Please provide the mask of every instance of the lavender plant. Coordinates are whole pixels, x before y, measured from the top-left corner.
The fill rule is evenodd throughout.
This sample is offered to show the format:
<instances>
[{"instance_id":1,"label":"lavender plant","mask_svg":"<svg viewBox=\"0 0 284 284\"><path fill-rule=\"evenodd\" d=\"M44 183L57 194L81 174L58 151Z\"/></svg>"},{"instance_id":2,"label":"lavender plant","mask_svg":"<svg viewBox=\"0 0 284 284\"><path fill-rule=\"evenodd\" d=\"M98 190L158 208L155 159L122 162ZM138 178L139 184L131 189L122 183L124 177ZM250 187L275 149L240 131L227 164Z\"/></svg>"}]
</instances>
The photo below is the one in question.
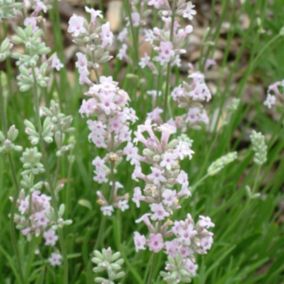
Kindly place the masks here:
<instances>
[{"instance_id":1,"label":"lavender plant","mask_svg":"<svg viewBox=\"0 0 284 284\"><path fill-rule=\"evenodd\" d=\"M278 0L266 2L230 1L143 0L91 1L73 6L72 1L30 0L18 1L0 0L0 201L0 270L3 281L10 283L137 283L141 284L160 283L237 283L241 282L279 284L283 275L283 212L281 187L283 183L283 116L282 107L283 82L275 80L281 76L281 47L284 32L276 13L282 14L283 6ZM265 81L276 82L268 87L265 100L261 98ZM270 116L281 120L280 124L274 123Z\"/></svg>"}]
</instances>

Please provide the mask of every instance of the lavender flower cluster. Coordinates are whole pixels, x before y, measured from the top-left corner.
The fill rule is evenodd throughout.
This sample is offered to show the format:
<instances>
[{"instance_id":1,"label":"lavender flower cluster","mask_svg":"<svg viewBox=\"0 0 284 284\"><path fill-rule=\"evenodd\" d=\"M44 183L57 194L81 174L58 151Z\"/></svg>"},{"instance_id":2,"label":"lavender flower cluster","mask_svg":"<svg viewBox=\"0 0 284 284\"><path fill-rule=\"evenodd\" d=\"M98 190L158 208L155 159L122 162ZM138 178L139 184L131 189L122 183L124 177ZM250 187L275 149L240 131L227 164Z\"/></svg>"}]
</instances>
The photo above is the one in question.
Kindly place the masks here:
<instances>
[{"instance_id":1,"label":"lavender flower cluster","mask_svg":"<svg viewBox=\"0 0 284 284\"><path fill-rule=\"evenodd\" d=\"M183 207L184 201L192 195L188 174L182 167L182 161L191 160L194 154L193 142L187 134L190 128L199 128L209 123L210 118L204 105L212 99L212 94L205 81L205 75L194 68L188 68L188 79L173 85L171 78L172 68L181 68L193 30L192 22L197 13L193 2L182 0L134 0L129 3L129 16L125 28L116 35L112 32L110 24L104 19L102 11L86 7L87 17L75 14L68 21L68 32L77 49L75 64L84 93L79 112L86 122L89 132L88 138L96 150L96 156L91 159L94 170L93 179L96 184L97 201L104 216L113 216L115 210L126 211L131 207L128 201L132 200L138 212L143 204L147 211L139 214L136 223L144 224L143 233L138 230L132 233L136 252L148 249L152 254L162 253L166 254L167 260L161 275L167 283L188 283L196 276L198 267L197 256L205 254L212 248L214 224L210 218L202 215L197 217L197 222L189 212L183 219L177 219L177 212ZM31 146L25 148L15 143L18 133L17 129L13 126L5 133L0 132L0 153L23 152L20 160L22 164L21 177L18 194L12 198L17 207L12 218L18 230L30 241L36 238L42 239L47 247L54 248L48 260L52 266L59 266L65 256L60 254L61 244L56 249L62 227L71 224L71 220L64 220L65 205L60 203L59 191L63 189L58 179L57 169L50 169L46 163L46 146L53 143L53 156L59 166L61 158L65 156L70 164L74 159L72 153L75 143L73 134L72 117L61 112L60 104L54 99L40 107L41 90L51 88L54 73L65 67L43 40L43 32L41 26L52 1L43 1L39 0L8 3L0 0L0 5L6 5L5 15L0 14L1 18L14 17L19 13L28 14L22 26L17 28L13 37L5 39L0 46L0 62L9 57L15 58L18 69L17 81L20 90L24 92L32 92L35 105L35 117L24 121L25 131ZM152 71L155 86L144 91L153 97L152 109L142 118L138 118L129 95L112 76L104 74L103 66L116 58L129 61L142 74L146 68ZM107 273L107 277L101 276L95 278L96 283L114 283L125 276L122 266L124 262L120 253L114 253L109 249L95 250L92 260L95 264L94 273ZM237 158L237 153L233 152L215 161L208 169L207 176L214 175ZM128 192L120 180L120 168L122 164L130 164L133 171L131 175L131 184L133 191ZM132 38L139 45L145 42L151 46L151 51L140 56L138 48L136 58L130 58L128 51ZM158 26L151 27L149 19L152 15L158 15ZM266 103L269 107L274 104L273 98L269 97ZM184 113L176 115L178 107L184 109ZM163 104L158 100L159 96L163 97ZM278 85L270 90L276 92ZM20 52L17 46L23 47Z\"/></svg>"},{"instance_id":2,"label":"lavender flower cluster","mask_svg":"<svg viewBox=\"0 0 284 284\"><path fill-rule=\"evenodd\" d=\"M143 151L142 155L137 154L138 150L130 153L129 158L135 166L135 170L133 174L133 179L143 181L143 189L136 187L133 196L133 200L139 209L141 201L149 205L149 212L142 215L136 222L138 223L143 222L150 233L146 236L138 232L134 232L134 239L136 251L144 250L147 246L151 252L157 253L163 250L171 260L177 258L181 261L189 279L195 275L197 267L195 259L195 254L204 254L211 248L213 241L213 233L208 230L214 226L209 217L200 216L200 219L196 225L189 213L185 220L178 221L174 220L174 214L181 206L183 199L187 198L191 195L187 173L181 169L180 161L186 158L191 160L193 153L192 147L192 142L187 136L182 135L177 138L173 139L172 136L176 131L175 127L166 123L159 126L153 125L148 119L144 125L139 125L135 137L135 142L141 143L143 147ZM164 278L170 280L173 267L168 263L165 268L168 272L164 274ZM142 168L146 168L148 173L143 173ZM180 274L180 282L184 278ZM145 163L145 167L141 166Z\"/></svg>"},{"instance_id":3,"label":"lavender flower cluster","mask_svg":"<svg viewBox=\"0 0 284 284\"><path fill-rule=\"evenodd\" d=\"M190 83L184 82L172 89L172 97L179 107L187 109L187 113L183 116L173 117L165 123L160 115L164 110L156 106L148 115L144 124L138 125L133 137L129 126L137 120L135 112L129 105L130 101L128 94L120 88L113 78L99 75L100 65L112 59L111 53L114 43L114 36L110 30L109 23L104 23L101 11L85 8L92 18L88 21L82 16L74 15L70 18L68 30L79 50L76 64L81 84L87 87L86 96L80 108L80 114L88 118L87 124L90 131L89 140L99 149L104 149L104 157L97 156L93 161L95 169L94 180L99 184L108 185L108 189L97 190L98 202L104 215L111 216L115 208L124 211L129 208L128 202L129 194L119 195L119 191L122 186L115 177L119 163L126 159L134 168L132 176L134 181L143 183L143 187L135 187L132 200L139 209L142 202L148 204L150 210L135 221L138 223L143 222L148 230L147 236L134 231L134 244L137 252L147 248L154 253L164 251L168 259L162 277L169 283L189 282L197 273L196 255L207 253L213 242L213 233L209 230L215 226L209 217L200 216L198 222L194 222L192 217L189 213L184 220L175 221L175 214L182 206L182 201L191 195L187 173L181 167L181 160L193 158L192 141L186 134L177 136L178 129L186 130L188 124L190 127L203 123L207 124L209 120L203 104L213 97L205 82L204 75L197 71L189 75ZM129 59L127 54L129 38L132 29L139 26L146 42L150 43L153 48L152 55L144 54L139 63L141 68L150 68L156 78L161 71L165 75L169 68L181 65L181 55L185 53L193 27L189 24L183 26L184 21L192 21L196 12L191 2L179 1L172 7L168 1L131 1L131 16L126 26L117 37L121 47L116 56L121 60ZM151 8L159 9L158 13L162 21L162 26L148 29L147 16L151 14ZM158 90L148 90L154 97L162 93Z\"/></svg>"}]
</instances>

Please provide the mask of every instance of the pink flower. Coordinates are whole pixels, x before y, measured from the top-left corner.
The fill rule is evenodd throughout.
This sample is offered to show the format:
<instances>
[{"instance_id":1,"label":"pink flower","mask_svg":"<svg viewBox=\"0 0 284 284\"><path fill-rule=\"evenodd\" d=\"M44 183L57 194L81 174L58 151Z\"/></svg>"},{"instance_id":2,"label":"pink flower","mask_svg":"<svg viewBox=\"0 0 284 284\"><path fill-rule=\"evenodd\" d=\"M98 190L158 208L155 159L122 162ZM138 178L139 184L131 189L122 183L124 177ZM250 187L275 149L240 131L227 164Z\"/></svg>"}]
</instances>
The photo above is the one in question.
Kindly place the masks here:
<instances>
[{"instance_id":1,"label":"pink flower","mask_svg":"<svg viewBox=\"0 0 284 284\"><path fill-rule=\"evenodd\" d=\"M137 166L136 164L134 170L132 174L132 179L136 181L139 179L144 178L144 174L142 172L141 166L138 164Z\"/></svg>"},{"instance_id":2,"label":"pink flower","mask_svg":"<svg viewBox=\"0 0 284 284\"><path fill-rule=\"evenodd\" d=\"M177 256L179 247L180 247L178 241L176 239L169 241L165 242L165 246L167 254L172 257L176 257Z\"/></svg>"},{"instance_id":3,"label":"pink flower","mask_svg":"<svg viewBox=\"0 0 284 284\"><path fill-rule=\"evenodd\" d=\"M91 16L91 22L92 24L96 24L96 22L97 18L101 18L101 19L103 18L102 11L93 9L94 8L85 7L86 12L90 14Z\"/></svg>"},{"instance_id":4,"label":"pink flower","mask_svg":"<svg viewBox=\"0 0 284 284\"><path fill-rule=\"evenodd\" d=\"M175 153L177 157L181 160L182 160L186 157L190 158L191 160L194 153L194 152L191 147L192 147L192 140L187 137L184 139L179 139L178 142L177 146L175 150Z\"/></svg>"},{"instance_id":5,"label":"pink flower","mask_svg":"<svg viewBox=\"0 0 284 284\"><path fill-rule=\"evenodd\" d=\"M276 104L276 96L269 94L268 94L265 101L264 100L264 105L270 109Z\"/></svg>"},{"instance_id":6,"label":"pink flower","mask_svg":"<svg viewBox=\"0 0 284 284\"><path fill-rule=\"evenodd\" d=\"M158 55L156 59L156 61L163 65L164 64L168 63L172 60L175 55L172 42L164 42L162 41L158 49Z\"/></svg>"},{"instance_id":7,"label":"pink flower","mask_svg":"<svg viewBox=\"0 0 284 284\"><path fill-rule=\"evenodd\" d=\"M154 109L153 110L153 111L148 113L147 115L147 119L148 119L153 122L156 123L158 123L162 121L161 116L161 115L163 112L164 111L160 108L158 107Z\"/></svg>"},{"instance_id":8,"label":"pink flower","mask_svg":"<svg viewBox=\"0 0 284 284\"><path fill-rule=\"evenodd\" d=\"M101 210L103 214L103 215L107 216L111 216L112 215L114 210L113 206L109 205L105 206L103 206L102 205Z\"/></svg>"},{"instance_id":9,"label":"pink flower","mask_svg":"<svg viewBox=\"0 0 284 284\"><path fill-rule=\"evenodd\" d=\"M194 277L196 276L198 266L190 259L188 257L184 262L186 270L190 272L193 278Z\"/></svg>"},{"instance_id":10,"label":"pink flower","mask_svg":"<svg viewBox=\"0 0 284 284\"><path fill-rule=\"evenodd\" d=\"M29 207L29 200L25 199L21 199L23 200L20 200L19 205L19 210L21 214L22 214L26 213Z\"/></svg>"},{"instance_id":11,"label":"pink flower","mask_svg":"<svg viewBox=\"0 0 284 284\"><path fill-rule=\"evenodd\" d=\"M212 97L212 95L210 91L205 82L205 78L203 74L199 72L194 72L188 77L191 78L192 78L193 82L192 87L193 85L193 90L187 94L192 100L197 101L206 101L208 102Z\"/></svg>"},{"instance_id":12,"label":"pink flower","mask_svg":"<svg viewBox=\"0 0 284 284\"><path fill-rule=\"evenodd\" d=\"M146 243L146 239L144 235L142 235L138 232L134 232L134 241L136 253L137 252L141 250L144 250L145 248Z\"/></svg>"},{"instance_id":13,"label":"pink flower","mask_svg":"<svg viewBox=\"0 0 284 284\"><path fill-rule=\"evenodd\" d=\"M168 144L170 136L176 132L176 128L175 126L168 123L165 123L161 125L160 124L159 129L161 133L161 143L163 147L164 147Z\"/></svg>"},{"instance_id":14,"label":"pink flower","mask_svg":"<svg viewBox=\"0 0 284 284\"><path fill-rule=\"evenodd\" d=\"M177 164L177 157L175 153L169 152L167 152L163 154L161 164L160 162L161 167L168 169L166 170L171 170L173 166Z\"/></svg>"},{"instance_id":15,"label":"pink flower","mask_svg":"<svg viewBox=\"0 0 284 284\"><path fill-rule=\"evenodd\" d=\"M151 167L151 171L152 171L150 175L148 175L148 177L154 184L159 185L161 183L165 182L166 180L166 179L163 174L163 171L156 167Z\"/></svg>"},{"instance_id":16,"label":"pink flower","mask_svg":"<svg viewBox=\"0 0 284 284\"><path fill-rule=\"evenodd\" d=\"M55 246L56 243L58 239L58 237L53 229L49 229L48 231L44 232L43 236L44 236L45 241L45 245L50 246Z\"/></svg>"},{"instance_id":17,"label":"pink flower","mask_svg":"<svg viewBox=\"0 0 284 284\"><path fill-rule=\"evenodd\" d=\"M37 23L38 18L36 17L32 17L34 16L25 18L24 23L24 24L26 27L31 26L33 31L35 32L38 28Z\"/></svg>"},{"instance_id":18,"label":"pink flower","mask_svg":"<svg viewBox=\"0 0 284 284\"><path fill-rule=\"evenodd\" d=\"M179 99L185 96L185 91L183 87L182 86L178 86L174 88L171 94L173 98L173 100L177 101Z\"/></svg>"},{"instance_id":19,"label":"pink flower","mask_svg":"<svg viewBox=\"0 0 284 284\"><path fill-rule=\"evenodd\" d=\"M186 122L188 122L192 124L203 123L208 124L209 120L209 119L204 109L202 109L198 107L191 107L193 108L189 108L186 118Z\"/></svg>"},{"instance_id":20,"label":"pink flower","mask_svg":"<svg viewBox=\"0 0 284 284\"><path fill-rule=\"evenodd\" d=\"M213 233L208 231L205 232L199 236L199 240L196 243L197 247L198 245L199 253L202 254L206 254L211 247L212 247L213 241Z\"/></svg>"},{"instance_id":21,"label":"pink flower","mask_svg":"<svg viewBox=\"0 0 284 284\"><path fill-rule=\"evenodd\" d=\"M145 213L147 214L144 214L134 222L139 223L143 222L146 225L151 232L152 230L153 232L154 228L149 218L151 214L149 213Z\"/></svg>"},{"instance_id":22,"label":"pink flower","mask_svg":"<svg viewBox=\"0 0 284 284\"><path fill-rule=\"evenodd\" d=\"M137 208L140 208L140 201L143 201L144 199L144 198L141 191L140 187L135 187L134 190L134 192L132 200L136 205Z\"/></svg>"},{"instance_id":23,"label":"pink flower","mask_svg":"<svg viewBox=\"0 0 284 284\"><path fill-rule=\"evenodd\" d=\"M154 252L157 253L163 249L164 247L164 243L162 234L158 233L157 233L150 234L150 235L148 243L149 249Z\"/></svg>"},{"instance_id":24,"label":"pink flower","mask_svg":"<svg viewBox=\"0 0 284 284\"><path fill-rule=\"evenodd\" d=\"M62 257L61 254L60 254L57 252L53 252L49 258L49 260L48 258L50 264L54 267L56 266L60 266L62 261Z\"/></svg>"},{"instance_id":25,"label":"pink flower","mask_svg":"<svg viewBox=\"0 0 284 284\"><path fill-rule=\"evenodd\" d=\"M185 9L184 10L182 15L183 17L188 19L189 20L193 20L193 18L197 13L195 9L194 11L195 5L191 2L192 1L188 2Z\"/></svg>"},{"instance_id":26,"label":"pink flower","mask_svg":"<svg viewBox=\"0 0 284 284\"><path fill-rule=\"evenodd\" d=\"M75 14L69 19L68 32L72 34L72 36L77 37L83 33L87 32L86 31L84 24L85 26L85 19L82 17Z\"/></svg>"},{"instance_id":27,"label":"pink flower","mask_svg":"<svg viewBox=\"0 0 284 284\"><path fill-rule=\"evenodd\" d=\"M140 24L140 14L137 12L133 12L131 15L132 23L134 27L138 27Z\"/></svg>"},{"instance_id":28,"label":"pink flower","mask_svg":"<svg viewBox=\"0 0 284 284\"><path fill-rule=\"evenodd\" d=\"M47 7L41 0L37 0L35 4L35 9L34 14L37 15L42 11L45 13L47 12Z\"/></svg>"},{"instance_id":29,"label":"pink flower","mask_svg":"<svg viewBox=\"0 0 284 284\"><path fill-rule=\"evenodd\" d=\"M35 213L34 213L33 217L32 217L34 221L35 226L39 228L46 228L49 222L47 215L45 211L40 211Z\"/></svg>"},{"instance_id":30,"label":"pink flower","mask_svg":"<svg viewBox=\"0 0 284 284\"><path fill-rule=\"evenodd\" d=\"M165 209L162 204L158 204L154 203L155 204L151 204L150 207L152 212L152 216L151 216L153 220L157 220L161 221L163 220L170 215Z\"/></svg>"},{"instance_id":31,"label":"pink flower","mask_svg":"<svg viewBox=\"0 0 284 284\"><path fill-rule=\"evenodd\" d=\"M105 163L104 159L99 158L101 157L96 157L93 161L92 163L94 167L95 165L96 169L101 169L105 168Z\"/></svg>"},{"instance_id":32,"label":"pink flower","mask_svg":"<svg viewBox=\"0 0 284 284\"><path fill-rule=\"evenodd\" d=\"M212 222L210 217L204 216L200 215L202 216L199 216L199 220L197 224L198 227L199 225L199 227L207 229L215 227L215 224Z\"/></svg>"},{"instance_id":33,"label":"pink flower","mask_svg":"<svg viewBox=\"0 0 284 284\"><path fill-rule=\"evenodd\" d=\"M139 163L139 159L140 157L138 153L138 148L134 146L131 142L128 142L123 151L126 156L127 156L127 160L133 165L138 165Z\"/></svg>"},{"instance_id":34,"label":"pink flower","mask_svg":"<svg viewBox=\"0 0 284 284\"><path fill-rule=\"evenodd\" d=\"M106 24L103 24L101 28L101 32L102 46L104 47L108 47L112 45L113 41L113 36L114 38L112 31L111 33L110 24L108 23L104 23Z\"/></svg>"},{"instance_id":35,"label":"pink flower","mask_svg":"<svg viewBox=\"0 0 284 284\"><path fill-rule=\"evenodd\" d=\"M95 112L97 107L96 104L97 104L95 99L91 98L92 99L84 100L83 100L79 111L81 115L91 116Z\"/></svg>"},{"instance_id":36,"label":"pink flower","mask_svg":"<svg viewBox=\"0 0 284 284\"><path fill-rule=\"evenodd\" d=\"M121 60L125 59L127 58L127 54L128 46L125 44L123 44L121 48L119 50L117 57Z\"/></svg>"},{"instance_id":37,"label":"pink flower","mask_svg":"<svg viewBox=\"0 0 284 284\"><path fill-rule=\"evenodd\" d=\"M76 52L77 59L76 64L75 64L78 70L79 74L79 78L80 84L91 84L91 79L90 81L89 76L88 63L87 58L83 53L79 52L77 54Z\"/></svg>"},{"instance_id":38,"label":"pink flower","mask_svg":"<svg viewBox=\"0 0 284 284\"><path fill-rule=\"evenodd\" d=\"M163 191L162 195L163 199L163 203L167 206L176 206L178 204L178 200L176 191L174 190L167 189Z\"/></svg>"},{"instance_id":39,"label":"pink flower","mask_svg":"<svg viewBox=\"0 0 284 284\"><path fill-rule=\"evenodd\" d=\"M117 204L116 205L117 209L118 208L123 212L127 210L128 208L129 210L129 207L128 200L124 199L123 200L119 200Z\"/></svg>"},{"instance_id":40,"label":"pink flower","mask_svg":"<svg viewBox=\"0 0 284 284\"><path fill-rule=\"evenodd\" d=\"M165 3L165 0L148 0L148 5L151 6L152 6L157 9L161 8Z\"/></svg>"},{"instance_id":41,"label":"pink flower","mask_svg":"<svg viewBox=\"0 0 284 284\"><path fill-rule=\"evenodd\" d=\"M186 173L187 172L181 171L178 176L176 182L181 185L181 190L178 194L179 197L185 196L186 197L190 196L191 194L189 190L189 184L188 177Z\"/></svg>"},{"instance_id":42,"label":"pink flower","mask_svg":"<svg viewBox=\"0 0 284 284\"><path fill-rule=\"evenodd\" d=\"M76 54L77 60L75 64L75 66L79 69L83 68L87 68L88 64L88 61L86 55L80 52L77 52Z\"/></svg>"},{"instance_id":43,"label":"pink flower","mask_svg":"<svg viewBox=\"0 0 284 284\"><path fill-rule=\"evenodd\" d=\"M51 67L56 70L58 71L62 69L64 65L62 63L59 59L57 55L58 54L53 54L51 58Z\"/></svg>"}]
</instances>

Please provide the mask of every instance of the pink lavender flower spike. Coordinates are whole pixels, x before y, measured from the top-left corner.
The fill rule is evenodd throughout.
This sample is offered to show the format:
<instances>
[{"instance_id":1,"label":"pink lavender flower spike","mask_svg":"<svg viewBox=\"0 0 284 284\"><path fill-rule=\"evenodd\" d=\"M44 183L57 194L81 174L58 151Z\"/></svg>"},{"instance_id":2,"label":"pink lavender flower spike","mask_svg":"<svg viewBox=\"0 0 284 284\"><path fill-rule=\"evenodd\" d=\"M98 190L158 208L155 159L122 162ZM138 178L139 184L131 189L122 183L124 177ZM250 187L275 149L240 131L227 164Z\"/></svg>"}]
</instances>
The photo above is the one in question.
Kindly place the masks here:
<instances>
[{"instance_id":1,"label":"pink lavender flower spike","mask_svg":"<svg viewBox=\"0 0 284 284\"><path fill-rule=\"evenodd\" d=\"M80 84L89 86L94 81L98 80L98 70L101 64L108 62L113 57L110 55L114 40L114 36L111 30L110 24L104 20L102 12L100 10L96 10L92 8L86 7L85 10L91 16L89 21L85 19L85 17L74 14L69 20L68 31L71 36L74 43L76 44L80 51L76 55L77 57L76 66L79 73L79 80ZM90 76L92 69L96 74L96 78ZM121 58L125 55L126 50L121 50Z\"/></svg>"},{"instance_id":2,"label":"pink lavender flower spike","mask_svg":"<svg viewBox=\"0 0 284 284\"><path fill-rule=\"evenodd\" d=\"M181 116L175 118L176 120L176 126L182 130L186 130L188 126L193 127L198 127L201 125L207 125L209 122L209 118L205 109L204 104L210 101L212 97L212 95L205 81L204 75L199 72L194 72L188 76L191 80L190 84L184 81L183 80L182 84L174 88L171 95L173 99L177 104L181 108L187 108L187 113Z\"/></svg>"},{"instance_id":3,"label":"pink lavender flower spike","mask_svg":"<svg viewBox=\"0 0 284 284\"><path fill-rule=\"evenodd\" d=\"M190 278L194 276L197 270L196 255L207 253L211 247L213 242L213 234L209 231L214 225L209 217L201 216L196 224L190 214L183 220L174 220L173 215L181 206L181 201L191 195L187 173L181 169L180 163L184 158L191 159L193 154L192 145L192 141L184 135L174 138L173 136L176 132L175 126L167 123L158 126L147 120L144 125L139 125L135 135L135 142L142 145L143 149L140 159L136 159L136 168L135 179L143 182L143 188L137 187L136 186L132 200L139 209L141 203L146 203L149 207L149 211L136 220L137 223L143 222L148 230L148 234L142 236L138 231L134 232L134 241L136 252L147 248L154 253L164 252L168 258L165 270L162 274L166 282L178 267L171 266L171 262L183 264ZM148 169L147 172L143 173L142 169Z\"/></svg>"},{"instance_id":4,"label":"pink lavender flower spike","mask_svg":"<svg viewBox=\"0 0 284 284\"><path fill-rule=\"evenodd\" d=\"M283 97L284 89L284 80L282 81L278 81L270 85L268 89L266 98L264 102L264 105L268 108L270 109L274 107L281 98L282 95Z\"/></svg>"},{"instance_id":5,"label":"pink lavender flower spike","mask_svg":"<svg viewBox=\"0 0 284 284\"><path fill-rule=\"evenodd\" d=\"M56 267L56 266L60 266L62 262L62 256L61 254L57 252L53 252L50 256L48 260L51 266Z\"/></svg>"},{"instance_id":6,"label":"pink lavender flower spike","mask_svg":"<svg viewBox=\"0 0 284 284\"><path fill-rule=\"evenodd\" d=\"M83 101L80 111L81 115L88 117L87 125L90 131L89 140L98 148L105 149L105 154L103 158L98 156L93 160L94 172L94 181L100 184L108 184L111 193L106 194L101 191L97 191L98 198L98 202L101 206L102 213L107 216L111 216L116 208L123 212L129 208L128 201L128 194L120 194L122 186L119 182L115 181L116 167L128 153L126 159L136 165L138 158L136 149L132 146L130 125L137 120L134 109L128 107L129 97L126 92L119 88L118 83L114 81L111 77L105 77L101 76L97 84L92 84L86 94L87 99ZM105 196L111 196L108 198Z\"/></svg>"}]
</instances>

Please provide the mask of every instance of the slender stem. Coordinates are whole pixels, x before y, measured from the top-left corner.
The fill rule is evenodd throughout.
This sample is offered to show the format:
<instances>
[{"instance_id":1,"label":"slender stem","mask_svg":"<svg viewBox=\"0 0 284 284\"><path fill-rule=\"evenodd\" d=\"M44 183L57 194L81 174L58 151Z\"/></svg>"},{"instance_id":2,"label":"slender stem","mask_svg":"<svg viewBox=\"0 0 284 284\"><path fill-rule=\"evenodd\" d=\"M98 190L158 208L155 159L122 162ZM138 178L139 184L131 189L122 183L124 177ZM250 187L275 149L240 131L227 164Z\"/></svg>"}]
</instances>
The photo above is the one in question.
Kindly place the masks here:
<instances>
[{"instance_id":1,"label":"slender stem","mask_svg":"<svg viewBox=\"0 0 284 284\"><path fill-rule=\"evenodd\" d=\"M114 196L115 190L115 176L114 172L115 168L115 161L111 161L110 164L110 193L108 196L108 201L110 204L113 203ZM95 246L95 249L97 249L100 245L103 240L103 234L105 231L106 217L103 215L102 219L100 223L100 226L98 234L97 239ZM109 148L110 149L109 151L111 154L114 150L114 135L112 132Z\"/></svg>"},{"instance_id":2,"label":"slender stem","mask_svg":"<svg viewBox=\"0 0 284 284\"><path fill-rule=\"evenodd\" d=\"M3 89L2 84L2 76L1 76L2 74L0 73L0 108L2 109L0 109L2 117L2 127L5 134L7 132L7 128L6 113L6 102Z\"/></svg>"},{"instance_id":3,"label":"slender stem","mask_svg":"<svg viewBox=\"0 0 284 284\"><path fill-rule=\"evenodd\" d=\"M164 112L164 119L165 121L168 117L168 99L170 91L170 85L171 67L171 63L170 61L167 65L166 78L166 85L164 99L164 104L163 108ZM170 41L173 42L174 36L174 25L176 13L176 0L173 1L172 10L171 24L170 37Z\"/></svg>"},{"instance_id":4,"label":"slender stem","mask_svg":"<svg viewBox=\"0 0 284 284\"><path fill-rule=\"evenodd\" d=\"M154 271L156 258L156 254L154 253L152 253L149 261L147 266L144 280L146 284L151 284L153 281Z\"/></svg>"},{"instance_id":5,"label":"slender stem","mask_svg":"<svg viewBox=\"0 0 284 284\"><path fill-rule=\"evenodd\" d=\"M42 127L40 117L40 100L38 92L37 83L36 75L35 70L36 69L32 68L32 74L34 83L33 84L33 89L34 111L37 125L40 137L40 141L42 142L41 136L42 132Z\"/></svg>"},{"instance_id":6,"label":"slender stem","mask_svg":"<svg viewBox=\"0 0 284 284\"><path fill-rule=\"evenodd\" d=\"M56 185L56 180L53 180L52 179L48 172L48 167L47 163L48 161L46 155L44 142L42 138L42 126L40 118L40 111L39 113L40 105L39 94L36 81L36 77L34 68L33 67L32 72L32 73L34 81L33 87L34 109L36 119L39 132L40 142L40 146L43 157L42 162L43 160L44 167L46 171L46 175L48 182L50 188L49 189L51 194L52 202L54 207L56 218L58 218L58 211L57 213L58 204L56 195L55 191ZM63 261L64 279L63 283L68 284L68 264L66 248L64 240L63 231L63 229L59 229L59 241L63 256ZM55 178L56 179L56 175Z\"/></svg>"},{"instance_id":7,"label":"slender stem","mask_svg":"<svg viewBox=\"0 0 284 284\"><path fill-rule=\"evenodd\" d=\"M101 220L98 234L97 239L95 246L95 249L98 249L100 246L103 240L103 235L106 222L106 217L103 215Z\"/></svg>"},{"instance_id":8,"label":"slender stem","mask_svg":"<svg viewBox=\"0 0 284 284\"><path fill-rule=\"evenodd\" d=\"M261 167L259 166L258 165L257 169L254 182L252 189L252 194L255 194L255 192L257 188L258 183L260 174L260 171Z\"/></svg>"},{"instance_id":9,"label":"slender stem","mask_svg":"<svg viewBox=\"0 0 284 284\"><path fill-rule=\"evenodd\" d=\"M222 13L220 17L220 20L218 21L218 25L217 25L213 36L212 37L212 41L215 42L219 34L223 23L226 15L227 15L228 9L228 5L230 1L225 1L225 5L224 3L222 10ZM205 67L206 61L209 57L211 52L216 45L209 45L207 50L205 54L202 54L203 62L201 68L203 72ZM214 3L213 5L215 6ZM212 35L212 32L211 33Z\"/></svg>"},{"instance_id":10,"label":"slender stem","mask_svg":"<svg viewBox=\"0 0 284 284\"><path fill-rule=\"evenodd\" d=\"M247 71L244 77L244 79L240 85L240 86L237 91L237 95L239 96L242 94L246 84L246 82L249 76L252 72L256 66L256 65L261 57L268 48L282 36L279 34L275 35L270 41L267 42L252 61L247 69Z\"/></svg>"},{"instance_id":11,"label":"slender stem","mask_svg":"<svg viewBox=\"0 0 284 284\"><path fill-rule=\"evenodd\" d=\"M199 186L210 176L207 174L205 175L193 185L191 189L191 193L194 193L198 186Z\"/></svg>"},{"instance_id":12,"label":"slender stem","mask_svg":"<svg viewBox=\"0 0 284 284\"><path fill-rule=\"evenodd\" d=\"M10 227L11 241L13 248L15 252L17 264L19 270L19 274L21 283L26 283L23 272L22 267L20 255L17 243L16 232L14 224L15 207L18 196L18 194L20 190L16 175L16 171L12 157L11 153L8 153L8 161L10 169L11 175L15 189L15 193L13 195L12 206L11 206Z\"/></svg>"},{"instance_id":13,"label":"slender stem","mask_svg":"<svg viewBox=\"0 0 284 284\"><path fill-rule=\"evenodd\" d=\"M16 172L11 153L8 153L8 161L10 169L10 171L15 190L14 194L12 194L13 198L11 207L10 224L10 229L11 241L16 257L17 264L19 271L20 281L21 283L25 283L24 276L22 268L20 255L17 243L17 237L14 222L15 207L18 196L20 190L17 179L16 174ZM2 127L5 134L7 133L6 107L6 105L4 93L2 85L2 77L0 72L0 103L2 118Z\"/></svg>"},{"instance_id":14,"label":"slender stem","mask_svg":"<svg viewBox=\"0 0 284 284\"><path fill-rule=\"evenodd\" d=\"M134 48L134 56L133 61L134 65L134 69L137 69L139 60L139 30L136 34L132 19L131 12L131 6L129 0L125 0L125 2L126 10L130 25L131 33L132 37L132 41Z\"/></svg>"}]
</instances>

